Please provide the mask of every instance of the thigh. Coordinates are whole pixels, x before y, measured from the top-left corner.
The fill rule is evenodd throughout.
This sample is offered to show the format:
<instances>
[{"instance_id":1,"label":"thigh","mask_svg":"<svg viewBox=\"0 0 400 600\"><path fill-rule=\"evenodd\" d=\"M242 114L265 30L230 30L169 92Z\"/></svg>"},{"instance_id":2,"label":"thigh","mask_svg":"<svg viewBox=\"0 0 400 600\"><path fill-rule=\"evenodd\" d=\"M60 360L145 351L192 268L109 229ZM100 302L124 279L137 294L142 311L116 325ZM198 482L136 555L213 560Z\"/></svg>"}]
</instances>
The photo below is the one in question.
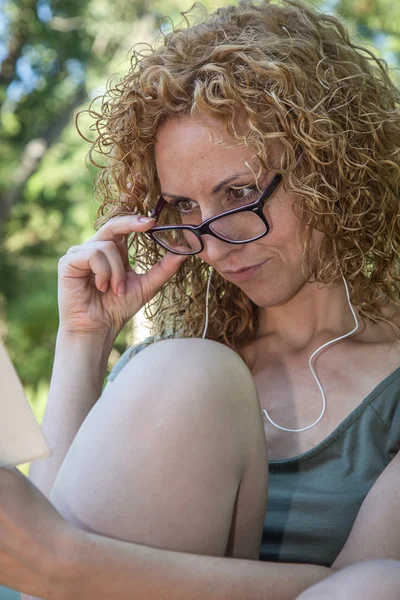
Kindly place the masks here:
<instances>
[{"instance_id":1,"label":"thigh","mask_svg":"<svg viewBox=\"0 0 400 600\"><path fill-rule=\"evenodd\" d=\"M259 402L251 373L238 355L223 345L207 340L178 339L162 341L145 349L129 362L116 379L105 391L81 427L63 463L50 496L52 502L64 517L80 527L112 537L156 547L202 554L239 556L253 559L258 557L267 497L267 456Z\"/></svg>"},{"instance_id":2,"label":"thigh","mask_svg":"<svg viewBox=\"0 0 400 600\"><path fill-rule=\"evenodd\" d=\"M340 570L302 593L296 600L400 600L400 562L392 560L375 560L352 565Z\"/></svg>"}]
</instances>

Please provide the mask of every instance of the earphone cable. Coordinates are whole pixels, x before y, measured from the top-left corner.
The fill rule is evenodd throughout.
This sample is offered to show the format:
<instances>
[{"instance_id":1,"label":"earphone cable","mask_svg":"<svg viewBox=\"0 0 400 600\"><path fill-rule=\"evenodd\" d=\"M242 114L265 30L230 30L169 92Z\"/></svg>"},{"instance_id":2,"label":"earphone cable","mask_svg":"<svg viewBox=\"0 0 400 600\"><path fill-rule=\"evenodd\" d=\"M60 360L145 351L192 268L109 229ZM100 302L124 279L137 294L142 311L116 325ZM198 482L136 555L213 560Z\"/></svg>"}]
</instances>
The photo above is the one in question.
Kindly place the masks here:
<instances>
[{"instance_id":1,"label":"earphone cable","mask_svg":"<svg viewBox=\"0 0 400 600\"><path fill-rule=\"evenodd\" d=\"M359 322L356 315L350 300L348 285L342 273L342 277L345 287L348 304L355 322L355 327L349 332L325 343L312 353L309 359L309 367L322 395L322 410L316 421L305 427L298 429L291 429L283 427L274 422L269 415L265 408L261 411L272 425L281 430L289 432L300 432L305 431L317 425L324 415L326 408L326 400L324 392L320 382L315 372L312 364L313 360L318 353L325 348L335 343L348 337L357 331L359 327ZM206 320L202 339L205 339L207 329L209 320L209 295L211 279L214 268L210 268L210 274L208 280L206 295Z\"/></svg>"},{"instance_id":2,"label":"earphone cable","mask_svg":"<svg viewBox=\"0 0 400 600\"><path fill-rule=\"evenodd\" d=\"M309 366L313 376L320 390L322 397L322 410L320 415L316 421L306 427L298 429L290 429L280 426L271 419L266 409L263 409L262 412L271 424L281 430L291 432L301 432L310 429L319 423L325 413L326 405L326 400L324 392L320 382L312 366L312 361L316 354L326 347L343 339L351 335L357 331L359 327L359 323L356 315L350 300L350 296L346 280L342 274L342 276L346 290L347 300L355 322L355 328L346 334L329 341L321 346L313 352L309 359Z\"/></svg>"},{"instance_id":3,"label":"earphone cable","mask_svg":"<svg viewBox=\"0 0 400 600\"><path fill-rule=\"evenodd\" d=\"M213 272L213 268L211 266L207 285L206 296L206 318L204 330L203 334L202 339L205 339L206 334L208 326L209 318L209 307L208 309L209 303L209 295L211 280Z\"/></svg>"}]
</instances>

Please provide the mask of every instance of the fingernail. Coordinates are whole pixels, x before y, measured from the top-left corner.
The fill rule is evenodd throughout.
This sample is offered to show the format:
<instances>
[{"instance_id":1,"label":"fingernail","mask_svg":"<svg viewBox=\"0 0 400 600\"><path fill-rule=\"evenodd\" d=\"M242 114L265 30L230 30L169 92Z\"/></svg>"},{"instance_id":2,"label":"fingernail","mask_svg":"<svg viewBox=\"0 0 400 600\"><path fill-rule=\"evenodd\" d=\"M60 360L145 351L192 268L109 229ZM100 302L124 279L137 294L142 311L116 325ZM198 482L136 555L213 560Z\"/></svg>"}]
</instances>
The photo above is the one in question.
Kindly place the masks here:
<instances>
[{"instance_id":1,"label":"fingernail","mask_svg":"<svg viewBox=\"0 0 400 600\"><path fill-rule=\"evenodd\" d=\"M126 284L125 282L121 282L118 287L117 293L118 291L118 296L121 297L125 295L126 293Z\"/></svg>"},{"instance_id":2,"label":"fingernail","mask_svg":"<svg viewBox=\"0 0 400 600\"><path fill-rule=\"evenodd\" d=\"M101 287L101 289L100 287L101 292L105 293L107 291L108 287L108 282L105 282Z\"/></svg>"},{"instance_id":3,"label":"fingernail","mask_svg":"<svg viewBox=\"0 0 400 600\"><path fill-rule=\"evenodd\" d=\"M149 223L156 220L154 217L150 217L140 216L139 218L138 216L138 221L142 223Z\"/></svg>"}]
</instances>

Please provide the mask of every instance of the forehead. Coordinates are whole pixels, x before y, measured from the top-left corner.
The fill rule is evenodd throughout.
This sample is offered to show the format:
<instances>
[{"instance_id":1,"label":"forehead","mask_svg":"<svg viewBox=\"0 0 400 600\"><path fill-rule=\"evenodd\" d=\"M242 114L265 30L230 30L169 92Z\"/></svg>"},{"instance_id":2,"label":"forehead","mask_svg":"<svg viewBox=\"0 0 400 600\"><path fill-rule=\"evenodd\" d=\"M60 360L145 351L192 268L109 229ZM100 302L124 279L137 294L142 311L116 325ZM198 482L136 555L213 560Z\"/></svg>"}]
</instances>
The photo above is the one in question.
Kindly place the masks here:
<instances>
[{"instance_id":1,"label":"forehead","mask_svg":"<svg viewBox=\"0 0 400 600\"><path fill-rule=\"evenodd\" d=\"M162 185L171 186L177 179L181 182L193 183L200 179L204 181L210 181L216 178L221 179L231 176L233 171L247 171L251 174L251 168L256 173L258 169L258 161L255 156L255 151L247 147L239 146L239 141L230 138L219 122L211 119L195 120L190 117L183 118L166 121L159 127L155 144L155 158L158 175Z\"/></svg>"}]
</instances>

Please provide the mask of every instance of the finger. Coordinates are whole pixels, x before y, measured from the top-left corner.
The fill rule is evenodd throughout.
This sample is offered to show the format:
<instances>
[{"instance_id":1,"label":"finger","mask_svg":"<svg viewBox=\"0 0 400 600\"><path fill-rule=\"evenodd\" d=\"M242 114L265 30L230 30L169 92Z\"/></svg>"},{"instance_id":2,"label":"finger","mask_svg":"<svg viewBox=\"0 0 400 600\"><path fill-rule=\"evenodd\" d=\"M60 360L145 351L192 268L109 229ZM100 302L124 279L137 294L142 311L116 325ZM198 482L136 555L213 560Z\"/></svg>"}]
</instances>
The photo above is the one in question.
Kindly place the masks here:
<instances>
[{"instance_id":1,"label":"finger","mask_svg":"<svg viewBox=\"0 0 400 600\"><path fill-rule=\"evenodd\" d=\"M122 262L126 271L131 271L131 266L129 261L128 240L128 236L124 234L116 243L116 245L121 257Z\"/></svg>"},{"instance_id":2,"label":"finger","mask_svg":"<svg viewBox=\"0 0 400 600\"><path fill-rule=\"evenodd\" d=\"M108 290L109 284L112 274L112 270L107 258L104 253L99 249L93 251L90 255L88 260L88 264L90 268L94 275L95 286L96 286L98 290L104 293Z\"/></svg>"},{"instance_id":3,"label":"finger","mask_svg":"<svg viewBox=\"0 0 400 600\"><path fill-rule=\"evenodd\" d=\"M87 248L70 254L69 258L67 254L59 261L60 269L60 276L66 278L86 278L92 273L94 274L95 284L98 290L103 292L107 291L111 274L111 268L105 255L99 248Z\"/></svg>"},{"instance_id":4,"label":"finger","mask_svg":"<svg viewBox=\"0 0 400 600\"><path fill-rule=\"evenodd\" d=\"M131 270L131 267L129 261L128 245L127 240L128 236L120 236L118 240L115 242L115 246L119 252L124 269L125 272ZM83 244L70 247L66 253L67 255L84 251L87 248L96 247L100 244L105 243L100 241L98 242L88 241Z\"/></svg>"},{"instance_id":5,"label":"finger","mask_svg":"<svg viewBox=\"0 0 400 600\"><path fill-rule=\"evenodd\" d=\"M101 227L89 241L99 241L108 240L117 242L121 235L126 235L135 232L141 233L146 231L155 225L155 220L143 215L128 215L126 216L122 216L114 217Z\"/></svg>"},{"instance_id":6,"label":"finger","mask_svg":"<svg viewBox=\"0 0 400 600\"><path fill-rule=\"evenodd\" d=\"M188 256L178 255L168 252L167 252L160 262L156 263L149 271L140 276L141 280L142 292L145 303L151 300L159 290L179 269Z\"/></svg>"},{"instance_id":7,"label":"finger","mask_svg":"<svg viewBox=\"0 0 400 600\"><path fill-rule=\"evenodd\" d=\"M128 265L131 271L129 263L126 258L127 256L127 248L125 251L121 241L115 243L111 241L100 241L98 242L88 242L80 246L71 247L66 254L76 254L88 250L99 250L104 253L111 268L111 274L110 281L112 289L115 295L123 296L125 292L125 282L127 269Z\"/></svg>"},{"instance_id":8,"label":"finger","mask_svg":"<svg viewBox=\"0 0 400 600\"><path fill-rule=\"evenodd\" d=\"M124 296L126 292L126 270L117 244L111 241L107 241L103 242L99 242L93 243L93 247L96 247L103 252L111 268L111 275L110 282L113 293L119 296Z\"/></svg>"},{"instance_id":9,"label":"finger","mask_svg":"<svg viewBox=\"0 0 400 600\"><path fill-rule=\"evenodd\" d=\"M88 266L96 265L96 268L102 269L103 264L105 269L98 272L91 270L96 274L95 281L96 287L101 291L106 291L109 281L114 295L122 296L125 294L126 284L125 286L126 270L120 252L116 244L111 241L104 241L102 242L89 242L81 246L71 248L69 252L71 258L70 262L71 266L77 266L76 255L80 259L84 256L88 257ZM107 267L102 257L99 252L103 254L107 262ZM89 258L93 255L96 257L95 262Z\"/></svg>"},{"instance_id":10,"label":"finger","mask_svg":"<svg viewBox=\"0 0 400 600\"><path fill-rule=\"evenodd\" d=\"M127 250L124 250L122 246L122 242L113 242L107 241L105 242L87 242L79 246L73 246L68 250L67 254L76 254L90 250L101 250L105 255L111 268L111 278L110 276L111 287L115 295L122 296L124 295L124 284L126 277L126 272L132 270L127 259Z\"/></svg>"}]
</instances>

